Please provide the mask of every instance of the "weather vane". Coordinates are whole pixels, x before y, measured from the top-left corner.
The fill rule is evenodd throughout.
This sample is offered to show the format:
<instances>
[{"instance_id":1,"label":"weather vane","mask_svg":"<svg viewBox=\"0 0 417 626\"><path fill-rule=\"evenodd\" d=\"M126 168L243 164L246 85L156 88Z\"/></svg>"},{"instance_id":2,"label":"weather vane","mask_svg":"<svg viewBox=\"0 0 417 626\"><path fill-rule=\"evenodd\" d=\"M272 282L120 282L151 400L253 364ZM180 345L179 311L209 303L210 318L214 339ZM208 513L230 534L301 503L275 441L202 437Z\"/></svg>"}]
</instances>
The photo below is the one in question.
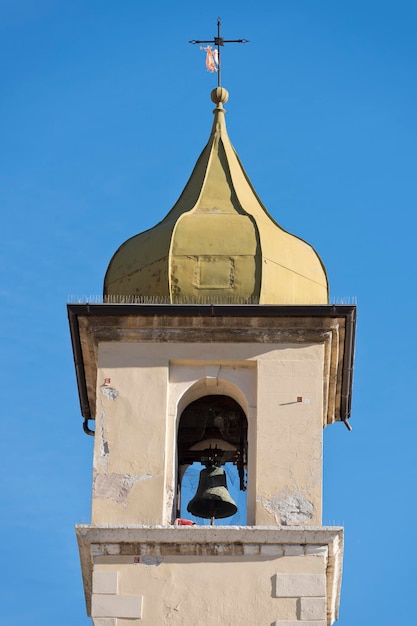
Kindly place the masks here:
<instances>
[{"instance_id":1,"label":"weather vane","mask_svg":"<svg viewBox=\"0 0 417 626\"><path fill-rule=\"evenodd\" d=\"M218 80L218 87L221 87L221 73L220 54L221 48L226 43L247 43L250 41L246 39L240 39L228 40L221 37L221 20L218 16L217 23L217 37L215 37L211 40L192 40L188 43L195 44L210 44L206 47L200 46L200 49L206 51L206 67L209 72L217 72ZM217 46L213 49L212 45Z\"/></svg>"}]
</instances>

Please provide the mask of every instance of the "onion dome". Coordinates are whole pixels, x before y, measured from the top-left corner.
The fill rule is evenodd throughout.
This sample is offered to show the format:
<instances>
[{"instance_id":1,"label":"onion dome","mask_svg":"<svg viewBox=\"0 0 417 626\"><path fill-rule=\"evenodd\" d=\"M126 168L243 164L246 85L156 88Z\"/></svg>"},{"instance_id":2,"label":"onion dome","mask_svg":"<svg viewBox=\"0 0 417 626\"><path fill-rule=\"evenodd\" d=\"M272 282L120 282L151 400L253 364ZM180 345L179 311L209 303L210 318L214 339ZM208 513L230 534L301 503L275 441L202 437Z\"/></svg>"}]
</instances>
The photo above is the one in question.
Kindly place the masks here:
<instances>
[{"instance_id":1,"label":"onion dome","mask_svg":"<svg viewBox=\"0 0 417 626\"><path fill-rule=\"evenodd\" d=\"M164 219L154 227L129 239L116 251L108 267L104 283L104 298L108 301L148 301L174 303L248 303L271 304L327 304L328 290L325 268L315 250L306 242L282 229L269 215L252 186L229 139L226 128L224 103L229 99L227 89L218 87L211 92L211 99L215 104L213 125L210 137L178 201Z\"/></svg>"}]
</instances>

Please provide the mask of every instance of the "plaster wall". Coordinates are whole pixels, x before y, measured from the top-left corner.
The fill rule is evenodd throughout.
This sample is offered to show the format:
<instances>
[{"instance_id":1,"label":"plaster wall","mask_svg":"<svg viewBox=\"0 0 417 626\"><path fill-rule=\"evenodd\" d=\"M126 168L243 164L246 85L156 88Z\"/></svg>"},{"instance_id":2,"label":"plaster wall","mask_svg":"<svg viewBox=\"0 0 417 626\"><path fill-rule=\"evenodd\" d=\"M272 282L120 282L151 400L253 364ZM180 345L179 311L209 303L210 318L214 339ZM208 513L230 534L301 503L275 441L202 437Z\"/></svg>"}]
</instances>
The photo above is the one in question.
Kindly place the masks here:
<instances>
[{"instance_id":1,"label":"plaster wall","mask_svg":"<svg viewBox=\"0 0 417 626\"><path fill-rule=\"evenodd\" d=\"M190 624L194 626L216 626L222 624L246 626L280 624L305 624L314 619L314 624L322 626L326 625L326 556L285 556L275 554L251 555L248 545L248 555L240 557L188 556L141 557L132 565L132 557L111 556L97 557L93 577L92 614L95 624L100 624L99 619L115 619L115 626L131 626L135 624L184 626Z\"/></svg>"},{"instance_id":2,"label":"plaster wall","mask_svg":"<svg viewBox=\"0 0 417 626\"><path fill-rule=\"evenodd\" d=\"M165 342L104 342L99 344L98 355L96 429L94 455L92 524L172 524L176 474L176 432L181 411L193 400L208 394L228 394L240 403L248 418L249 459L248 468L248 525L319 525L321 521L321 487L324 344L303 345L218 343L200 344Z\"/></svg>"}]
</instances>

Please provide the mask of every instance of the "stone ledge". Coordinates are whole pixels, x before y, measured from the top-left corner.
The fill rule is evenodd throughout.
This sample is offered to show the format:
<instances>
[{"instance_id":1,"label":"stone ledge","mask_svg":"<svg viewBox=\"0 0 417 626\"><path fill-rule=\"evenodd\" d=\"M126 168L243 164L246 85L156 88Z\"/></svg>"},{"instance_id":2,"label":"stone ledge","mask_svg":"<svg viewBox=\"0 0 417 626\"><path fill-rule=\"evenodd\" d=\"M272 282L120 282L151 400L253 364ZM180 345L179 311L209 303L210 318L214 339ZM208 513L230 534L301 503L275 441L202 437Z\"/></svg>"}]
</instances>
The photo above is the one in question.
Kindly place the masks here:
<instances>
[{"instance_id":1,"label":"stone ledge","mask_svg":"<svg viewBox=\"0 0 417 626\"><path fill-rule=\"evenodd\" d=\"M337 538L343 540L343 527L315 526L208 526L136 525L123 526L78 524L76 528L77 537L88 539L88 543L119 543L129 541L179 543L218 543L219 541L252 544L257 543L262 544L297 545L302 544L310 547L315 544L318 548L331 543Z\"/></svg>"},{"instance_id":2,"label":"stone ledge","mask_svg":"<svg viewBox=\"0 0 417 626\"><path fill-rule=\"evenodd\" d=\"M123 527L107 526L77 525L76 531L80 554L87 608L87 613L91 615L92 578L94 562L97 557L106 556L123 559L131 556L133 564L135 558L155 558L162 559L166 556L176 555L180 558L191 555L197 559L208 555L235 558L277 558L295 553L301 556L327 556L326 586L327 592L326 612L328 625L337 620L340 594L343 552L343 528L339 527L223 526L198 526L188 527L158 526L127 526ZM321 626L321 622L316 622L314 626ZM245 555L245 548L249 549ZM285 622L278 622L283 626Z\"/></svg>"}]
</instances>

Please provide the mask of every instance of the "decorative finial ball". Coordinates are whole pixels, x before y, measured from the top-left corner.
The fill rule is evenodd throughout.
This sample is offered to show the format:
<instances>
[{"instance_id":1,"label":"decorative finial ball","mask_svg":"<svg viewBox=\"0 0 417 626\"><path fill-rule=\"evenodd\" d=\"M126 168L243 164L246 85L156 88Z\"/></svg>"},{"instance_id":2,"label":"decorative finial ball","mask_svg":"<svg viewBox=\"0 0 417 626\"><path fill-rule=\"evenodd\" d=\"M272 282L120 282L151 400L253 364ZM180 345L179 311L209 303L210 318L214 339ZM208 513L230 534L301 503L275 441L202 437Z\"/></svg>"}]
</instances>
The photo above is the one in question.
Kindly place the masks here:
<instances>
[{"instance_id":1,"label":"decorative finial ball","mask_svg":"<svg viewBox=\"0 0 417 626\"><path fill-rule=\"evenodd\" d=\"M213 89L211 93L211 100L216 104L223 104L227 102L229 97L229 93L226 89L221 87L216 87L218 88Z\"/></svg>"}]
</instances>

